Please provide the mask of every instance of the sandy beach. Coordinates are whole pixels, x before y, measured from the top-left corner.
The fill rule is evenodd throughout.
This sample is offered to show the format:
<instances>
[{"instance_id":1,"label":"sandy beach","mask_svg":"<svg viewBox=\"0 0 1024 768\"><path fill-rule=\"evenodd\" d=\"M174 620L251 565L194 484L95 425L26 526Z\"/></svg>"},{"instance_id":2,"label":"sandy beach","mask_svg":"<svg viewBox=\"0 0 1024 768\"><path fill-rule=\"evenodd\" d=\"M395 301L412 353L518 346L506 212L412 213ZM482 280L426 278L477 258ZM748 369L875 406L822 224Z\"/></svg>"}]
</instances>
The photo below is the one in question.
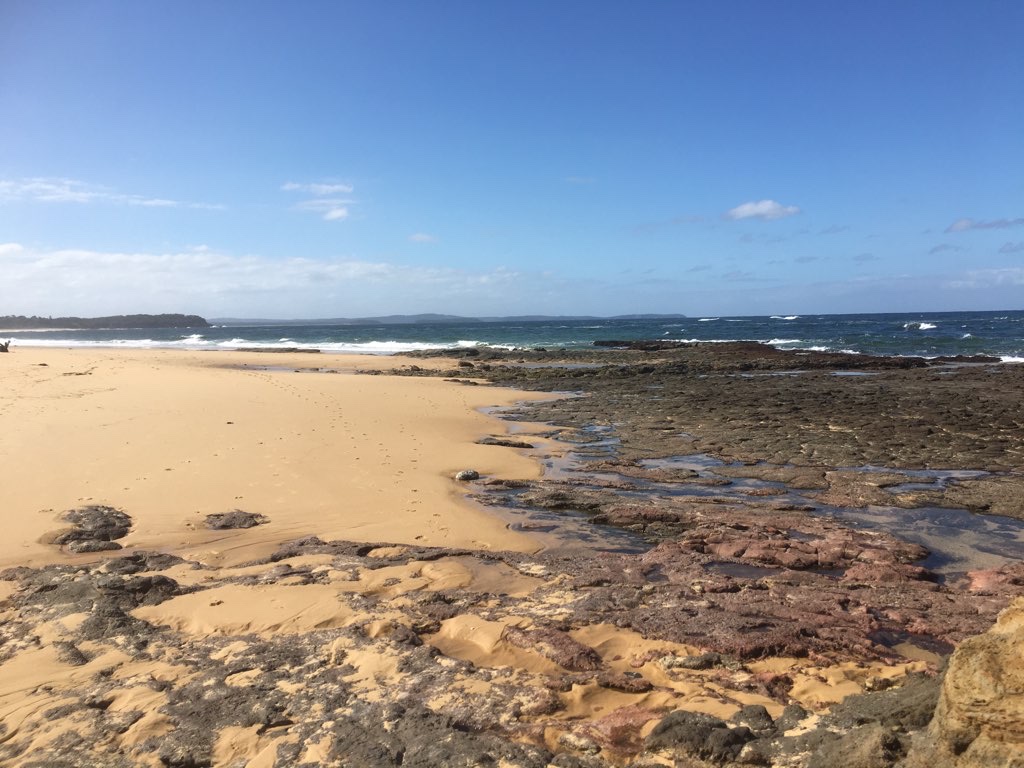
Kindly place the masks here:
<instances>
[{"instance_id":1,"label":"sandy beach","mask_svg":"<svg viewBox=\"0 0 1024 768\"><path fill-rule=\"evenodd\" d=\"M268 554L284 541L314 534L322 537L460 547L529 550L537 545L508 531L503 522L460 502L453 473L469 467L493 477L533 477L538 464L512 450L474 444L479 437L503 433L502 423L477 411L539 396L491 387L467 387L434 380L348 375L359 368L409 365L407 359L225 352L43 350L26 348L4 358L0 452L5 475L6 535L0 549L0 565L52 563L64 555L43 541L48 534L67 525L58 519L65 510L91 504L114 506L132 515L133 527L123 546L178 552L204 563L235 564ZM203 530L204 516L239 509L268 516L269 524L227 537Z\"/></svg>"},{"instance_id":2,"label":"sandy beach","mask_svg":"<svg viewBox=\"0 0 1024 768\"><path fill-rule=\"evenodd\" d=\"M984 628L1018 589L996 570L970 605L936 611L951 600L909 564L921 548L802 516L756 494L732 506L655 497L624 505L616 494L641 476L664 480L668 470L621 463L604 489L541 476L541 462L569 450L544 423L517 422L514 437L532 448L479 444L479 439L507 437L511 425L481 411L531 401L538 417L551 394L500 387L452 360L256 353L22 348L1 357L5 535L0 546L0 757L6 765L130 766L437 765L566 765L670 764L691 739L698 755L710 729L729 741L728 759L757 747L763 765L804 748L801 733L826 744L834 732L816 726L848 696L898 685L919 672L926 683L942 663L937 647ZM517 490L535 507L591 509L629 529L640 519L668 527L641 550L545 549L547 523L510 528L508 518L465 496L471 489ZM943 638L936 646L868 641L904 625ZM763 523L765 514L793 531L802 549L770 549L781 537ZM478 485L453 479L464 468L481 473ZM557 408L591 408L584 397ZM671 522L686 519L687 540ZM647 429L645 415L630 428Z\"/></svg>"}]
</instances>

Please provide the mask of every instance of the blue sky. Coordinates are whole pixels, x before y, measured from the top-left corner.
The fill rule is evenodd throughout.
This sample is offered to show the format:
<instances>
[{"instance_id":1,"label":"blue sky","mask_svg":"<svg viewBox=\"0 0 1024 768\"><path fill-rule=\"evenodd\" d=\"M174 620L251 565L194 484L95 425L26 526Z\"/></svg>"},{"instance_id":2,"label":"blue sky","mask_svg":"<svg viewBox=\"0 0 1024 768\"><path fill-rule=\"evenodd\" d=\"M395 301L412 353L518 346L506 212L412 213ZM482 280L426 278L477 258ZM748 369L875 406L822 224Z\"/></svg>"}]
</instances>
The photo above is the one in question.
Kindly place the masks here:
<instances>
[{"instance_id":1,"label":"blue sky","mask_svg":"<svg viewBox=\"0 0 1024 768\"><path fill-rule=\"evenodd\" d=\"M690 315L1020 309L1024 302L1024 5L1018 2L454 2L165 3L3 0L0 11L0 315L183 311L213 316L316 317L425 312L464 314L682 312Z\"/></svg>"}]
</instances>

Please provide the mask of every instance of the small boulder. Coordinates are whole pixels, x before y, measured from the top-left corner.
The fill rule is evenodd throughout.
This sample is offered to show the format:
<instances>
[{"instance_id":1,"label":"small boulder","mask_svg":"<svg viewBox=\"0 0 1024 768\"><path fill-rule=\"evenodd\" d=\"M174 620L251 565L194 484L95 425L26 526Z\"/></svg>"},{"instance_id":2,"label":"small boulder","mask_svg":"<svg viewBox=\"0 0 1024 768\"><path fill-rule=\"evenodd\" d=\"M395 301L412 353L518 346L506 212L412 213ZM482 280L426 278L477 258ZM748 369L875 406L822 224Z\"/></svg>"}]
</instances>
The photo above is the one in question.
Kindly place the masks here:
<instances>
[{"instance_id":1,"label":"small boulder","mask_svg":"<svg viewBox=\"0 0 1024 768\"><path fill-rule=\"evenodd\" d=\"M66 544L68 551L75 553L86 553L118 550L123 548L118 542L89 539L91 540L70 541Z\"/></svg>"},{"instance_id":2,"label":"small boulder","mask_svg":"<svg viewBox=\"0 0 1024 768\"><path fill-rule=\"evenodd\" d=\"M122 511L107 506L91 505L85 507L69 510L61 517L74 526L57 533L48 541L59 546L66 546L69 551L77 553L95 552L122 549L121 545L113 541L124 537L129 533L131 526L131 517Z\"/></svg>"},{"instance_id":3,"label":"small boulder","mask_svg":"<svg viewBox=\"0 0 1024 768\"><path fill-rule=\"evenodd\" d=\"M775 722L775 726L778 731L782 733L795 728L808 718L812 716L812 713L797 703L791 703L785 707L781 715Z\"/></svg>"},{"instance_id":4,"label":"small boulder","mask_svg":"<svg viewBox=\"0 0 1024 768\"><path fill-rule=\"evenodd\" d=\"M704 713L676 710L662 719L647 738L645 745L648 749L667 749L720 764L735 761L746 743L755 738L749 728L742 726L731 729L723 720Z\"/></svg>"},{"instance_id":5,"label":"small boulder","mask_svg":"<svg viewBox=\"0 0 1024 768\"><path fill-rule=\"evenodd\" d=\"M722 664L722 658L720 654L713 652L708 652L700 655L684 656L677 656L673 655L663 657L657 661L665 670L675 669L698 670L705 670L713 668Z\"/></svg>"},{"instance_id":6,"label":"small boulder","mask_svg":"<svg viewBox=\"0 0 1024 768\"><path fill-rule=\"evenodd\" d=\"M478 471L471 469L463 470L455 474L455 480L461 482L466 482L478 480L480 478L480 474Z\"/></svg>"},{"instance_id":7,"label":"small boulder","mask_svg":"<svg viewBox=\"0 0 1024 768\"><path fill-rule=\"evenodd\" d=\"M208 528L216 530L231 529L245 529L270 522L269 518L261 514L246 512L238 509L227 513L210 514L206 516L206 524Z\"/></svg>"},{"instance_id":8,"label":"small boulder","mask_svg":"<svg viewBox=\"0 0 1024 768\"><path fill-rule=\"evenodd\" d=\"M775 731L775 723L765 707L762 705L745 705L731 719L732 723L749 727L755 733L761 735Z\"/></svg>"}]
</instances>

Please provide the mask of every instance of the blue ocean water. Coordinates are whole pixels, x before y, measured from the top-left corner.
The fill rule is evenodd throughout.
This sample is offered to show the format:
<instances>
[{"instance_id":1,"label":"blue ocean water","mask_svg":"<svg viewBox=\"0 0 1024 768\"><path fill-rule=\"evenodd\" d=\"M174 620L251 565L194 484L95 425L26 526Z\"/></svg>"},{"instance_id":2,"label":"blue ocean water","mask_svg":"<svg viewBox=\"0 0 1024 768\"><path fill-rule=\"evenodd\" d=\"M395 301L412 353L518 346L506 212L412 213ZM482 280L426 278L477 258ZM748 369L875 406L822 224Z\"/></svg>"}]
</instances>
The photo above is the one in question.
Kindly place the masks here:
<instances>
[{"instance_id":1,"label":"blue ocean water","mask_svg":"<svg viewBox=\"0 0 1024 768\"><path fill-rule=\"evenodd\" d=\"M308 324L224 325L202 330L167 329L0 332L1 337L13 339L12 346L76 346L208 349L285 346L319 350L323 352L380 354L460 346L575 348L589 347L597 340L667 339L689 341L759 341L781 348L906 356L995 355L1007 362L1024 362L1024 311L968 312L727 317L703 317L642 320L569 320L341 325Z\"/></svg>"}]
</instances>

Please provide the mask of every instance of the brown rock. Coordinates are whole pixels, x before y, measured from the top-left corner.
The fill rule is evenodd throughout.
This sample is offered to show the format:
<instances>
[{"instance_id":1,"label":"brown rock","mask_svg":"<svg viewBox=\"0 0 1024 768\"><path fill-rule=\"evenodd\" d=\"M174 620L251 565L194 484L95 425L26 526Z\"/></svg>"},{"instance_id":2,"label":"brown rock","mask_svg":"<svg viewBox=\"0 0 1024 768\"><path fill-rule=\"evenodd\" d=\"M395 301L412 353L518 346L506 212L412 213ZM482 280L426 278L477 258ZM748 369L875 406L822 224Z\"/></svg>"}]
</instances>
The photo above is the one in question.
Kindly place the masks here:
<instances>
[{"instance_id":1,"label":"brown rock","mask_svg":"<svg viewBox=\"0 0 1024 768\"><path fill-rule=\"evenodd\" d=\"M584 729L587 735L604 748L626 752L634 752L640 749L643 739L643 728L650 721L661 717L662 713L639 706L627 706L617 709L608 715L590 723Z\"/></svg>"},{"instance_id":2,"label":"brown rock","mask_svg":"<svg viewBox=\"0 0 1024 768\"><path fill-rule=\"evenodd\" d=\"M938 587L930 582L935 576L924 567L894 563L862 563L853 566L846 570L840 582L851 584L913 584L935 589Z\"/></svg>"},{"instance_id":3,"label":"brown rock","mask_svg":"<svg viewBox=\"0 0 1024 768\"><path fill-rule=\"evenodd\" d=\"M638 673L614 673L606 672L599 675L597 680L598 684L602 687L627 693L645 693L653 688L652 684Z\"/></svg>"},{"instance_id":4,"label":"brown rock","mask_svg":"<svg viewBox=\"0 0 1024 768\"><path fill-rule=\"evenodd\" d=\"M534 650L568 670L573 671L594 671L601 667L601 658L594 649L575 640L565 633L551 628L526 629L510 626L504 630L503 638L516 647Z\"/></svg>"}]
</instances>

